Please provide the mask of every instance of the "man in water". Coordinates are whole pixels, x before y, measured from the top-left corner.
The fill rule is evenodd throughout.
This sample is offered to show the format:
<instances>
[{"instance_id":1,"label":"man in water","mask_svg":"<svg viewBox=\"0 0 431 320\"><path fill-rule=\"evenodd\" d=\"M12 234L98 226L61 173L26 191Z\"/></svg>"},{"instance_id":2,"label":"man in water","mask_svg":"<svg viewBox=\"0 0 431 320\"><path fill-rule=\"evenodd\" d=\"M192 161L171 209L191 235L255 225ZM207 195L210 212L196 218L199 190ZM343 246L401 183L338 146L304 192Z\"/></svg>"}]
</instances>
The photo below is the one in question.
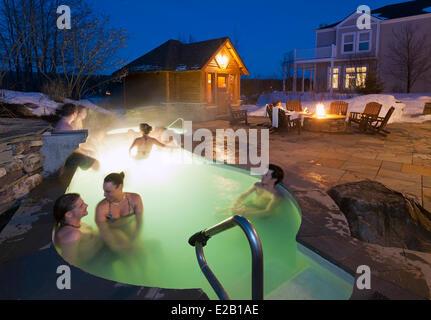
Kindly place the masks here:
<instances>
[{"instance_id":1,"label":"man in water","mask_svg":"<svg viewBox=\"0 0 431 320\"><path fill-rule=\"evenodd\" d=\"M103 241L89 225L81 222L81 219L88 214L87 208L88 206L82 199L79 194L64 194L57 199L54 205L54 216L56 224L53 233L53 244L60 249L62 257L71 264L75 264L87 261L92 258L103 245Z\"/></svg>"},{"instance_id":2,"label":"man in water","mask_svg":"<svg viewBox=\"0 0 431 320\"><path fill-rule=\"evenodd\" d=\"M282 196L276 189L275 186L283 180L284 174L283 169L276 165L269 164L269 168L266 174L262 176L261 181L256 183L245 192L239 196L232 206L232 211L234 214L247 215L265 215L269 214L275 210L281 202ZM254 196L251 200L244 202L250 195Z\"/></svg>"},{"instance_id":3,"label":"man in water","mask_svg":"<svg viewBox=\"0 0 431 320\"><path fill-rule=\"evenodd\" d=\"M86 113L85 108L82 108L80 116L78 118L78 112L79 108L73 104L67 103L69 104L64 104L58 112L62 117L56 125L53 131L54 133L57 131L70 131L77 130L77 125L83 126L82 125L83 116L87 114ZM95 153L93 150L89 149L84 146L79 146L66 161L60 171L60 176L64 171L65 167L71 167L78 166L85 171L91 167L95 170L98 170L100 166L99 161L95 159Z\"/></svg>"},{"instance_id":4,"label":"man in water","mask_svg":"<svg viewBox=\"0 0 431 320\"><path fill-rule=\"evenodd\" d=\"M76 119L78 114L78 107L72 104L68 103L62 106L57 112L57 114L61 116L61 118L58 122L54 128L54 131L67 131L74 130L73 123Z\"/></svg>"}]
</instances>

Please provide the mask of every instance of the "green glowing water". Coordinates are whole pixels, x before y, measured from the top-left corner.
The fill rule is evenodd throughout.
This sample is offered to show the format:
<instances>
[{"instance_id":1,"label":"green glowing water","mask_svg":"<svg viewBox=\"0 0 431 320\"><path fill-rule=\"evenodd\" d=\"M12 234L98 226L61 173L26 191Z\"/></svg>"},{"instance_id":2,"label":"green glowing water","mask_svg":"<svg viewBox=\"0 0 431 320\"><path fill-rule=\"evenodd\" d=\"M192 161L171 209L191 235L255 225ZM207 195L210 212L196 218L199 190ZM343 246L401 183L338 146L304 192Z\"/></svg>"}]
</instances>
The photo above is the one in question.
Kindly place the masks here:
<instances>
[{"instance_id":1,"label":"green glowing water","mask_svg":"<svg viewBox=\"0 0 431 320\"><path fill-rule=\"evenodd\" d=\"M168 288L184 289L189 288L202 288L211 299L218 299L200 270L193 247L188 244L188 238L196 232L214 225L228 217L214 214L217 209L230 206L237 197L259 179L224 165L203 165L165 164L157 158L157 151L153 150L152 159L138 162L130 162L133 160L114 161L97 172L77 170L67 192L79 192L88 206L89 215L82 220L96 228L94 216L95 205L103 198L102 182L105 175L113 171L126 171L125 191L138 193L142 196L144 207L144 226L136 250L129 256L120 257L105 249L89 263L77 266L88 272L107 279L130 284ZM264 272L265 296L274 299L301 298L319 298L318 292L326 292L323 298L330 299L348 299L352 290L352 285L347 281L337 277L299 251L295 238L300 226L301 220L299 211L292 200L286 197L276 211L269 217L248 217L255 227L261 240L264 254ZM232 299L251 299L251 255L249 245L243 232L238 227L222 233L212 238L204 249L208 263ZM310 283L305 287L294 281L305 275ZM287 284L292 283L289 289L283 288ZM294 285L296 292L291 292Z\"/></svg>"}]
</instances>

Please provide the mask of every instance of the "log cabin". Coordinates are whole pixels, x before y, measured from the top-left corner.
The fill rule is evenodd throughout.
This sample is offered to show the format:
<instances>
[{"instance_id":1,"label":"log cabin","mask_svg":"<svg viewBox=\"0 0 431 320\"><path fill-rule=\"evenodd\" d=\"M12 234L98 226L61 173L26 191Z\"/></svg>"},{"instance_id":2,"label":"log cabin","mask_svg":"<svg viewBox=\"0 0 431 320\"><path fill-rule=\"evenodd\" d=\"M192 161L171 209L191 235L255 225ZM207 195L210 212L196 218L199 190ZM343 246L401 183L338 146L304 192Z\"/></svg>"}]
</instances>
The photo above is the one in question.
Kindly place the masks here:
<instances>
[{"instance_id":1,"label":"log cabin","mask_svg":"<svg viewBox=\"0 0 431 320\"><path fill-rule=\"evenodd\" d=\"M124 105L128 108L143 106L156 106L170 104L200 104L204 107L217 107L217 114L227 114L229 105L234 106L240 106L240 75L249 75L248 71L234 46L228 37L222 38L186 44L176 40L169 40L143 56L130 63L118 71L125 75L123 79L123 85Z\"/></svg>"}]
</instances>

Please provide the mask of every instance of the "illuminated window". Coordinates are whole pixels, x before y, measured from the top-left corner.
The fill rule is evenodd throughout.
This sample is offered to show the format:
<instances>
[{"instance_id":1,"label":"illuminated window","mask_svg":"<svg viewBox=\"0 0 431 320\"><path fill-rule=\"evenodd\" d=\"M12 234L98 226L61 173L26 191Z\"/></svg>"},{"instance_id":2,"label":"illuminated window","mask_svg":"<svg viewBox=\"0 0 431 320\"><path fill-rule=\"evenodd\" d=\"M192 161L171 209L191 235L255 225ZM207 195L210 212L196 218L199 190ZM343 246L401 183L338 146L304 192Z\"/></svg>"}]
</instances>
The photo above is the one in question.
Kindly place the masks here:
<instances>
[{"instance_id":1,"label":"illuminated window","mask_svg":"<svg viewBox=\"0 0 431 320\"><path fill-rule=\"evenodd\" d=\"M207 99L208 103L212 103L214 102L213 100L214 80L213 82L214 76L214 74L209 73L207 76Z\"/></svg>"},{"instance_id":2,"label":"illuminated window","mask_svg":"<svg viewBox=\"0 0 431 320\"><path fill-rule=\"evenodd\" d=\"M226 77L224 76L218 76L218 88L226 88Z\"/></svg>"},{"instance_id":3,"label":"illuminated window","mask_svg":"<svg viewBox=\"0 0 431 320\"><path fill-rule=\"evenodd\" d=\"M339 87L339 68L337 67L338 68L333 68L333 69L332 88L334 89L338 89ZM330 67L328 70L328 88L330 88L331 84L331 80Z\"/></svg>"},{"instance_id":4,"label":"illuminated window","mask_svg":"<svg viewBox=\"0 0 431 320\"><path fill-rule=\"evenodd\" d=\"M345 69L345 87L346 89L358 87L364 87L365 85L367 71L367 67L365 66L361 66L363 67L349 67Z\"/></svg>"}]
</instances>

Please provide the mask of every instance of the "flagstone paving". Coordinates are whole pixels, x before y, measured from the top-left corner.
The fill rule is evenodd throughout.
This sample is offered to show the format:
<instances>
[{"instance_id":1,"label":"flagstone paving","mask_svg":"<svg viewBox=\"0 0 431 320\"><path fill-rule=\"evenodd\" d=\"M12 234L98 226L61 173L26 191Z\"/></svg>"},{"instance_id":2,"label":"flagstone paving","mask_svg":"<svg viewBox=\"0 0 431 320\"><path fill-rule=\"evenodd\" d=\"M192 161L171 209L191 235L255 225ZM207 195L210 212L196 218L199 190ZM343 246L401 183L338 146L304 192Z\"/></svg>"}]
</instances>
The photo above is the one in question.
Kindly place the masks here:
<instances>
[{"instance_id":1,"label":"flagstone paving","mask_svg":"<svg viewBox=\"0 0 431 320\"><path fill-rule=\"evenodd\" d=\"M388 125L388 129L391 133L387 137L369 134L361 134L354 130L344 133L321 133L302 131L300 135L296 132L276 132L270 134L269 158L271 162L282 166L286 173L285 182L289 183L289 172L300 176L305 180L322 189L326 190L338 184L369 179L378 181L390 188L413 198L424 207L430 209L431 205L430 193L431 183L431 121L421 123L396 123ZM250 126L241 125L231 126L228 121L217 121L197 123L193 123L193 128L211 128L212 130L232 127L234 129L242 128L247 129L254 128L263 129L256 124L269 123L268 119L263 117L249 117Z\"/></svg>"},{"instance_id":2,"label":"flagstone paving","mask_svg":"<svg viewBox=\"0 0 431 320\"><path fill-rule=\"evenodd\" d=\"M421 123L397 123L388 125L388 130L392 133L385 137L379 135L363 134L354 131L343 134L315 133L302 131L300 136L295 132L277 132L270 135L270 161L280 164L287 172L293 170L325 190L337 184L368 179L376 180L395 190L415 198L420 204L429 209L431 205L430 193L431 183L431 121ZM251 117L250 124L265 122L265 118L259 117Z\"/></svg>"}]
</instances>

